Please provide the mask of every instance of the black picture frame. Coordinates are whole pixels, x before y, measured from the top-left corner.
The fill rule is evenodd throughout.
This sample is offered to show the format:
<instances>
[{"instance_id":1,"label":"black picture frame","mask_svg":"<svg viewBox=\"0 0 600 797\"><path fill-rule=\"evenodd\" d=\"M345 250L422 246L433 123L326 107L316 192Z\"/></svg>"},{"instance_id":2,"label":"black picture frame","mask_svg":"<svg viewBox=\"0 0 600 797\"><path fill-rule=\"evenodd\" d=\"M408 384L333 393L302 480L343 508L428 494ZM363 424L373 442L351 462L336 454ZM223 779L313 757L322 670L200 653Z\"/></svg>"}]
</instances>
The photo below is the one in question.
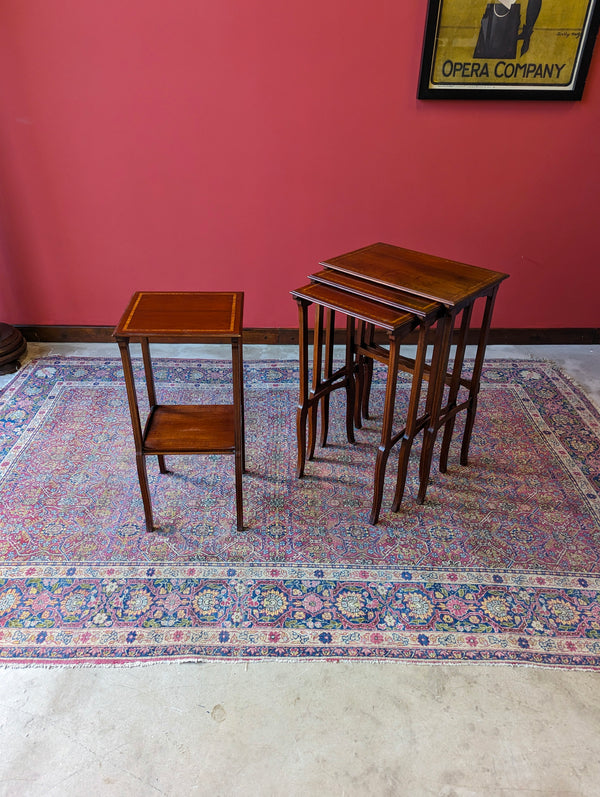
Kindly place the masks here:
<instances>
[{"instance_id":1,"label":"black picture frame","mask_svg":"<svg viewBox=\"0 0 600 797\"><path fill-rule=\"evenodd\" d=\"M600 0L497 0L493 2L468 0L429 0L426 22L417 97L423 99L581 100L600 21Z\"/></svg>"}]
</instances>

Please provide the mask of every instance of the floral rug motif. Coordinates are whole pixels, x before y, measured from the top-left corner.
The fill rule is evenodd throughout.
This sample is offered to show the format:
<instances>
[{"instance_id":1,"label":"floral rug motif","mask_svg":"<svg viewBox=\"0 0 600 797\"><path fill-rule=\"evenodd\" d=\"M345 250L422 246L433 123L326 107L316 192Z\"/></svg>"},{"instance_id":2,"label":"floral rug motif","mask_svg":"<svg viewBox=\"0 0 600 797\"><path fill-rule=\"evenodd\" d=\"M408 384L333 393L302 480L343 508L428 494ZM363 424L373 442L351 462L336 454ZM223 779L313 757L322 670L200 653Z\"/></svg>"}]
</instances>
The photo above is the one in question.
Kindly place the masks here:
<instances>
[{"instance_id":1,"label":"floral rug motif","mask_svg":"<svg viewBox=\"0 0 600 797\"><path fill-rule=\"evenodd\" d=\"M0 394L0 664L115 664L173 660L292 658L505 662L600 669L600 414L581 391L551 362L493 361L486 363L468 468L458 464L462 425L458 422L446 475L434 469L425 505L416 504L419 446L413 451L404 501L398 514L391 513L396 463L391 454L380 521L376 527L368 523L385 373L376 369L372 397L372 416L351 445L345 440L343 395L333 395L329 445L318 449L302 480L295 478L298 374L296 363L281 360L245 363L247 473L244 477L245 531L236 531L233 457L166 457L172 474L161 475L151 457L148 466L157 532L146 534L122 367L119 359L48 357L29 363ZM155 373L160 403L224 403L230 399L230 363L224 361L157 359ZM397 418L403 418L410 385L403 376L398 387ZM144 410L141 362L136 361L140 408Z\"/></svg>"}]
</instances>

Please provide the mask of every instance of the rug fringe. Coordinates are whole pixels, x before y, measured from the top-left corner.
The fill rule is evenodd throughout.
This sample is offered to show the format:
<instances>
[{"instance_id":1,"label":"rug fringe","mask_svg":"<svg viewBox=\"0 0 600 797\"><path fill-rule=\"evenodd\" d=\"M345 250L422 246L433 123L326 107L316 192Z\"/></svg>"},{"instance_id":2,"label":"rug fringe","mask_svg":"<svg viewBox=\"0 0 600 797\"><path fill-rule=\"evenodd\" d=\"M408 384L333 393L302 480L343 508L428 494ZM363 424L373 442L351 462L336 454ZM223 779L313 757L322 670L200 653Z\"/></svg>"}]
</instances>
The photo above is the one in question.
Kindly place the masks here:
<instances>
[{"instance_id":1,"label":"rug fringe","mask_svg":"<svg viewBox=\"0 0 600 797\"><path fill-rule=\"evenodd\" d=\"M505 660L489 661L425 660L375 658L366 660L335 658L292 658L273 656L265 657L227 659L206 657L187 657L179 659L169 658L145 661L81 662L83 661L37 662L26 663L18 662L0 662L0 672L12 670L33 670L124 669L165 665L171 666L180 665L190 665L219 666L223 665L242 667L247 672L251 664L270 665L322 665L380 666L435 667L439 666L468 667L472 669L506 667L516 669L527 668L531 669L562 670L594 672L600 671L600 665L574 664L554 664Z\"/></svg>"}]
</instances>

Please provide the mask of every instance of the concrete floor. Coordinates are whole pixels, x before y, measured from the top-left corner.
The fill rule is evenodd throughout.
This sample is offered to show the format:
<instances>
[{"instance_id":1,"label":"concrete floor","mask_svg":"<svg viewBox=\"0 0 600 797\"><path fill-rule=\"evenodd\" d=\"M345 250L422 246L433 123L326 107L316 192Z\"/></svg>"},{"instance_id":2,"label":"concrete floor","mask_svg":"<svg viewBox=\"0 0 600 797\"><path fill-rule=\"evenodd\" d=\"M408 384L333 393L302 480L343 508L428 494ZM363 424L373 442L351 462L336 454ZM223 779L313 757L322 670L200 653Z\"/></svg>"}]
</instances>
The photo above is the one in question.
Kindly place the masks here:
<instances>
[{"instance_id":1,"label":"concrete floor","mask_svg":"<svg viewBox=\"0 0 600 797\"><path fill-rule=\"evenodd\" d=\"M600 673L500 665L445 665L390 663L277 662L158 664L136 668L36 669L0 669L0 795L21 796L96 795L394 795L460 797L471 795L516 795L520 797L600 795ZM570 347L489 347L488 357L552 359L568 371L600 408L600 346ZM31 344L28 355L50 354L115 356L113 345ZM247 347L245 358L296 358L296 348ZM196 346L179 351L179 356L198 356ZM0 377L1 388L11 377Z\"/></svg>"}]
</instances>

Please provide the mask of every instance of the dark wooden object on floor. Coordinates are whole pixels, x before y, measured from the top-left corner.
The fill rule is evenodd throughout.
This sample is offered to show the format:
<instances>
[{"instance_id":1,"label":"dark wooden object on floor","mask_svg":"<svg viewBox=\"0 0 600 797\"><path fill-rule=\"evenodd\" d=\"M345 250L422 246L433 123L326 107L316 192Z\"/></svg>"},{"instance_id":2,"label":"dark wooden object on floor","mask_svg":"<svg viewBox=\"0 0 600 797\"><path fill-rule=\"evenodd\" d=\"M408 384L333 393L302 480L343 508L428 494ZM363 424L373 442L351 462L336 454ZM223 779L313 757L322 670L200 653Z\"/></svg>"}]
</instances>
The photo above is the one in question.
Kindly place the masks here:
<instances>
[{"instance_id":1,"label":"dark wooden object on floor","mask_svg":"<svg viewBox=\"0 0 600 797\"><path fill-rule=\"evenodd\" d=\"M496 294L500 284L509 275L382 243L377 243L321 262L320 266L342 275L333 279L332 285L338 279L345 289L386 302L384 290L400 291L440 303L444 309L439 321L431 368L434 379L434 389L428 389L426 411L429 420L425 429L420 465L419 503L424 501L428 484L434 445L439 428L444 427L440 459L440 471L446 472L450 442L452 438L456 415L465 409L466 413L460 460L462 465L467 465L471 436L476 414L480 380ZM470 378L463 374L464 355L475 302L479 299L486 299L479 334L475 362ZM458 342L452 366L449 371L450 348L456 319L462 313ZM459 390L462 385L469 391L466 400L458 403ZM442 406L446 384L449 388L446 404ZM351 280L359 280L358 286Z\"/></svg>"},{"instance_id":2,"label":"dark wooden object on floor","mask_svg":"<svg viewBox=\"0 0 600 797\"><path fill-rule=\"evenodd\" d=\"M20 359L27 349L27 344L21 332L13 326L4 323L0 323L0 374L8 374L17 371L20 367Z\"/></svg>"},{"instance_id":3,"label":"dark wooden object on floor","mask_svg":"<svg viewBox=\"0 0 600 797\"><path fill-rule=\"evenodd\" d=\"M132 298L113 334L119 345L125 377L135 443L137 468L148 532L154 528L145 457L156 454L161 474L167 472L164 456L190 454L233 454L235 459L236 518L238 531L243 528L242 474L245 469L243 374L243 292L136 292ZM233 403L225 405L157 405L150 350L150 343L230 343L232 348ZM150 413L142 431L130 351L130 342L141 343Z\"/></svg>"}]
</instances>

